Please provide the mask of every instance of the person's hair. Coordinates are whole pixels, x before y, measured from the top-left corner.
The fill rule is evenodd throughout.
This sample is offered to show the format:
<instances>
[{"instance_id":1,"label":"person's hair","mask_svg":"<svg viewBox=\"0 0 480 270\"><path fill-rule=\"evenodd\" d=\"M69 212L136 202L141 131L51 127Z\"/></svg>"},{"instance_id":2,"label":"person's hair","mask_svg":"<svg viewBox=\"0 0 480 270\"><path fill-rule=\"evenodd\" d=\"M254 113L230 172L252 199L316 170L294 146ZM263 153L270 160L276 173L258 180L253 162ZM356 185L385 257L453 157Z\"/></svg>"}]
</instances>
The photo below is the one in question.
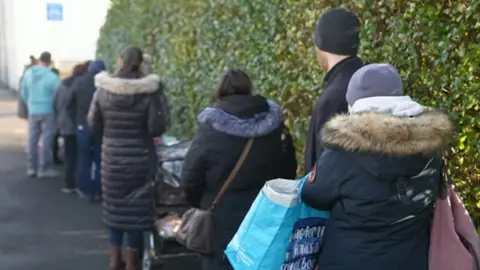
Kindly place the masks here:
<instances>
[{"instance_id":1,"label":"person's hair","mask_svg":"<svg viewBox=\"0 0 480 270\"><path fill-rule=\"evenodd\" d=\"M30 61L30 64L33 65L37 64L37 58L36 60L35 56L31 55L29 57Z\"/></svg>"},{"instance_id":2,"label":"person's hair","mask_svg":"<svg viewBox=\"0 0 480 270\"><path fill-rule=\"evenodd\" d=\"M92 62L92 60L88 60L84 62L83 65L88 69L89 66Z\"/></svg>"},{"instance_id":3,"label":"person's hair","mask_svg":"<svg viewBox=\"0 0 480 270\"><path fill-rule=\"evenodd\" d=\"M53 67L52 66L51 71L57 75L58 76L60 76L60 71L56 68Z\"/></svg>"},{"instance_id":4,"label":"person's hair","mask_svg":"<svg viewBox=\"0 0 480 270\"><path fill-rule=\"evenodd\" d=\"M142 64L143 60L143 51L139 47L133 46L128 46L120 56L121 61L121 65L116 75L117 77L126 78L140 78L144 76L144 75L141 69Z\"/></svg>"},{"instance_id":5,"label":"person's hair","mask_svg":"<svg viewBox=\"0 0 480 270\"><path fill-rule=\"evenodd\" d=\"M224 97L234 95L252 95L253 89L253 85L251 81L249 76L244 71L235 69L228 69L222 76L220 80L219 84L217 88L214 92L212 96L212 100L216 101Z\"/></svg>"},{"instance_id":6,"label":"person's hair","mask_svg":"<svg viewBox=\"0 0 480 270\"><path fill-rule=\"evenodd\" d=\"M85 65L85 63L81 64L78 64L74 66L72 70L72 74L71 75L75 77L78 76L80 76L86 73L88 69L88 66Z\"/></svg>"},{"instance_id":7,"label":"person's hair","mask_svg":"<svg viewBox=\"0 0 480 270\"><path fill-rule=\"evenodd\" d=\"M50 52L45 51L45 52L42 53L39 58L39 61L43 63L48 65L52 64L52 57Z\"/></svg>"}]
</instances>

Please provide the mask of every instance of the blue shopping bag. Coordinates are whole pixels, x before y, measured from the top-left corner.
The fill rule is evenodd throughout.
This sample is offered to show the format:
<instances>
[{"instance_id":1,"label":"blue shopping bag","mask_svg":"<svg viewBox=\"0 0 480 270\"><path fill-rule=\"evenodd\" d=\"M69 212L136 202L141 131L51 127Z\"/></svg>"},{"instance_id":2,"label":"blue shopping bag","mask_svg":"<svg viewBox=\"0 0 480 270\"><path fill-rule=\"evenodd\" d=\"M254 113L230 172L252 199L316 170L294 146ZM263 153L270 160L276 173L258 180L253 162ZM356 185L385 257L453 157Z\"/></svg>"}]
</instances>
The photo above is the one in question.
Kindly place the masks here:
<instances>
[{"instance_id":1,"label":"blue shopping bag","mask_svg":"<svg viewBox=\"0 0 480 270\"><path fill-rule=\"evenodd\" d=\"M280 269L283 270L311 270L315 269L317 259L321 246L323 233L327 224L328 215L326 212L322 216L322 211L314 210L302 204L302 214L300 219L295 224L292 231L285 259Z\"/></svg>"},{"instance_id":2,"label":"blue shopping bag","mask_svg":"<svg viewBox=\"0 0 480 270\"><path fill-rule=\"evenodd\" d=\"M310 208L300 201L298 189L308 176L298 180L292 180L278 179L269 181L258 195L235 235L224 252L235 270L258 270L283 269L287 270L300 269L310 270L309 266L315 264L315 257L320 246L321 236L324 227L329 216L328 212L320 211Z\"/></svg>"}]
</instances>

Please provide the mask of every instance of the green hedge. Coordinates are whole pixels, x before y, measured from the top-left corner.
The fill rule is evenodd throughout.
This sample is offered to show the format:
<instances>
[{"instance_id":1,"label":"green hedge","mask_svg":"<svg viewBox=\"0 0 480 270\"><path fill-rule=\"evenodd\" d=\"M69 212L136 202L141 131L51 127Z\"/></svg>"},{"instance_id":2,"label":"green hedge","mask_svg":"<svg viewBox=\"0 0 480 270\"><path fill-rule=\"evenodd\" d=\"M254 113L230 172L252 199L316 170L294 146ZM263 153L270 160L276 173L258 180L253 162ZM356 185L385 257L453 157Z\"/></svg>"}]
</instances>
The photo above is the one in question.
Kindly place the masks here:
<instances>
[{"instance_id":1,"label":"green hedge","mask_svg":"<svg viewBox=\"0 0 480 270\"><path fill-rule=\"evenodd\" d=\"M98 42L98 56L106 59L112 67L120 49L129 43L141 46L154 57L154 69L164 77L170 90L169 95L174 109L175 125L171 132L179 137L190 137L195 129L195 115L209 103L211 91L215 88L218 77L227 67L243 68L251 74L259 92L279 101L284 107L288 125L295 135L299 158L304 146L306 129L313 103L321 91L323 74L316 61L312 37L315 23L322 11L334 5L340 1L295 0L113 0ZM389 62L397 67L404 78L407 92L425 104L446 109L459 124L459 134L457 143L449 156L449 172L459 188L476 222L480 222L480 188L478 184L480 180L480 68L480 1L470 0L402 0L378 1L356 0L343 5L357 13L363 22L361 56L368 62Z\"/></svg>"}]
</instances>

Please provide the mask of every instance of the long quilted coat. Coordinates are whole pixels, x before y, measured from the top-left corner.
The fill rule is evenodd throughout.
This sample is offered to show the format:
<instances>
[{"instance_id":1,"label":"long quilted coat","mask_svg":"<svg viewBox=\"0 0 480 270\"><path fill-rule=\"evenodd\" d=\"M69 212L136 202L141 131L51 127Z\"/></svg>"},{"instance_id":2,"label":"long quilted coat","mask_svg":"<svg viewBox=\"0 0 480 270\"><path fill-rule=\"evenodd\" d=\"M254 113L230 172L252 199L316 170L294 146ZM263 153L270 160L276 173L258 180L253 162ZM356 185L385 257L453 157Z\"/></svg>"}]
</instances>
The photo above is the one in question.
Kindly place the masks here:
<instances>
[{"instance_id":1,"label":"long quilted coat","mask_svg":"<svg viewBox=\"0 0 480 270\"><path fill-rule=\"evenodd\" d=\"M113 77L105 73L99 73L95 78L95 84L98 89L93 99L88 116L88 120L90 127L95 133L103 135L101 171L103 198L103 208L104 220L108 228L123 230L145 230L153 227L154 199L153 190L148 187L154 175L157 159L153 142L153 137L159 136L164 132L165 127L161 111L161 103L158 98L159 91L162 91L159 76L151 75L138 79L129 79Z\"/></svg>"}]
</instances>

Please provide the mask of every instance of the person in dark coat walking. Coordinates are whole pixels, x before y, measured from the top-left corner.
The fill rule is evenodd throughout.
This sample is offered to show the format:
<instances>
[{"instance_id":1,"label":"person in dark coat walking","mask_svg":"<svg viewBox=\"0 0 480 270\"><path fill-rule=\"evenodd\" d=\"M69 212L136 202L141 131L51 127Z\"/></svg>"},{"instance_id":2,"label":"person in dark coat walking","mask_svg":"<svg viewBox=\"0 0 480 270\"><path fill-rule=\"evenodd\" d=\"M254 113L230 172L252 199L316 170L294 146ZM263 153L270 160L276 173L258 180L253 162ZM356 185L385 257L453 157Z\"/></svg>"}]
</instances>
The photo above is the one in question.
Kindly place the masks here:
<instances>
[{"instance_id":1,"label":"person in dark coat walking","mask_svg":"<svg viewBox=\"0 0 480 270\"><path fill-rule=\"evenodd\" d=\"M92 133L87 124L87 116L93 96L97 88L94 84L94 76L105 69L105 63L101 60L91 61L88 67L88 72L76 79L72 87L72 94L71 107L75 108L77 145L78 153L78 186L77 190L80 198L87 198L91 201L97 201L101 199L100 167L101 159L101 138Z\"/></svg>"},{"instance_id":2,"label":"person in dark coat walking","mask_svg":"<svg viewBox=\"0 0 480 270\"><path fill-rule=\"evenodd\" d=\"M158 97L161 81L159 76L152 74L146 75L141 72L143 50L136 47L128 47L120 58L121 67L113 77L104 72L100 73L95 77L95 84L98 88L91 105L88 117L88 122L92 132L99 135L103 133L101 174L103 193L103 206L104 222L109 229L110 251L110 270L117 270L124 269L121 260L121 248L124 236L126 241L127 250L126 265L126 270L139 270L139 251L142 247L143 231L153 228L154 216L154 198L153 189L149 188L154 178L158 162L154 144L153 137L161 136L166 131Z\"/></svg>"},{"instance_id":3,"label":"person in dark coat walking","mask_svg":"<svg viewBox=\"0 0 480 270\"><path fill-rule=\"evenodd\" d=\"M57 127L62 138L63 136L65 165L64 179L65 183L62 192L67 193L72 193L76 191L76 168L77 156L75 110L71 105L70 102L72 94L72 89L71 87L76 78L77 78L85 73L87 69L84 64L78 64L73 68L72 73L68 78L64 79L56 89L54 95L54 108L56 119Z\"/></svg>"},{"instance_id":4,"label":"person in dark coat walking","mask_svg":"<svg viewBox=\"0 0 480 270\"><path fill-rule=\"evenodd\" d=\"M360 69L354 74L348 87L346 98L350 107L350 114L336 116L325 125L322 132L323 143L326 147L312 172L315 176L303 186L301 197L306 204L316 209L332 211L324 234L324 243L319 258L318 270L428 270L429 231L434 204L438 194L442 175L442 153L452 141L454 136L454 126L447 115L422 106L403 94L401 78L393 66L385 64L371 64Z\"/></svg>"},{"instance_id":5,"label":"person in dark coat walking","mask_svg":"<svg viewBox=\"0 0 480 270\"><path fill-rule=\"evenodd\" d=\"M223 76L219 86L214 95L215 106L207 108L198 115L199 128L184 161L182 175L184 186L189 204L194 207L208 210L240 156L248 139L255 138L252 147L237 175L214 210L214 253L210 256L204 256L202 262L202 270L212 270L233 269L223 253L227 245L234 235L254 200L266 181L277 178L295 179L297 165L292 140L283 124L283 118L282 109L277 103L262 96L252 94L252 84L248 76L244 72L236 70L229 70Z\"/></svg>"},{"instance_id":6,"label":"person in dark coat walking","mask_svg":"<svg viewBox=\"0 0 480 270\"><path fill-rule=\"evenodd\" d=\"M320 131L324 124L332 117L337 114L348 112L348 107L345 97L348 84L353 73L363 66L362 60L357 56L359 45L359 34L360 22L357 16L347 9L341 8L335 8L323 13L317 25L314 39L316 47L317 56L320 64L327 73L324 78L324 89L321 95L315 103L308 130L305 153L305 173L309 172L322 152L324 148L321 142Z\"/></svg>"}]
</instances>

